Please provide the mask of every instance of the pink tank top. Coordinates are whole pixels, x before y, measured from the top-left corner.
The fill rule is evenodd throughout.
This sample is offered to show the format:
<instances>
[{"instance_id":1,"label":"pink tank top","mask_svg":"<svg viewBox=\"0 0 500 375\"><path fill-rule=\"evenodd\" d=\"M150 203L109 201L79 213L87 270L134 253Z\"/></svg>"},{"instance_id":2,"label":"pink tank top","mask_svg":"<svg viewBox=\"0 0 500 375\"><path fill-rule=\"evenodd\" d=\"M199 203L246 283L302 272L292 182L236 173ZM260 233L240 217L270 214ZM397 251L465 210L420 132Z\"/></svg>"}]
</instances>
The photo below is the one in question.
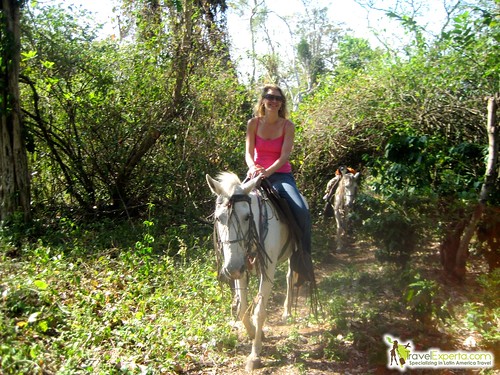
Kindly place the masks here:
<instances>
[{"instance_id":1,"label":"pink tank top","mask_svg":"<svg viewBox=\"0 0 500 375\"><path fill-rule=\"evenodd\" d=\"M287 125L286 121L283 129L283 133L280 137L272 139L267 140L262 138L257 135L258 128L260 121L259 117L257 124L255 136L255 147L254 151L255 155L255 163L260 165L266 168L270 167L280 156L284 139L285 128ZM292 170L291 165L288 161L275 172L279 173L290 173Z\"/></svg>"}]
</instances>

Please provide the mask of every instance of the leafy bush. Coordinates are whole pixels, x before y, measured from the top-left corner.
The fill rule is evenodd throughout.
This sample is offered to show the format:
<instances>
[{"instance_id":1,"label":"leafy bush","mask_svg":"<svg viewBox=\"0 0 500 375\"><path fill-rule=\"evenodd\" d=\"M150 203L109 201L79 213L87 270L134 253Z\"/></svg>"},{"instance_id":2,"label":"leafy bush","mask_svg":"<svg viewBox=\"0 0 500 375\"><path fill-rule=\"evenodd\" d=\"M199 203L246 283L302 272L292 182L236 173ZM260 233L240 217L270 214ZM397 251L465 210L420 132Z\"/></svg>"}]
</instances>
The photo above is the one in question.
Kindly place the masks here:
<instances>
[{"instance_id":1,"label":"leafy bush","mask_svg":"<svg viewBox=\"0 0 500 375\"><path fill-rule=\"evenodd\" d=\"M483 287L481 294L480 292L481 302L469 302L465 304L466 315L464 319L467 326L474 331L479 333L489 346L494 347L500 342L500 333L498 330L498 322L500 318L500 309L497 302L500 301L500 269L496 268L492 273L480 275L477 282Z\"/></svg>"},{"instance_id":2,"label":"leafy bush","mask_svg":"<svg viewBox=\"0 0 500 375\"><path fill-rule=\"evenodd\" d=\"M423 322L428 323L435 317L442 317L440 311L444 308L434 299L438 293L438 286L436 282L432 280L421 279L419 275L415 275L415 280L408 285L406 289L405 296L406 307L413 317Z\"/></svg>"},{"instance_id":3,"label":"leafy bush","mask_svg":"<svg viewBox=\"0 0 500 375\"><path fill-rule=\"evenodd\" d=\"M411 209L409 202L402 202L395 197L391 200L383 200L372 195L364 194L360 194L358 199L356 212L353 216L353 226L356 227L359 234L369 237L377 247L376 254L377 259L381 261L394 262L398 264L404 268L409 261L412 254L422 240L420 235L423 225L423 218L418 215L417 211Z\"/></svg>"},{"instance_id":4,"label":"leafy bush","mask_svg":"<svg viewBox=\"0 0 500 375\"><path fill-rule=\"evenodd\" d=\"M112 373L117 370L134 372L140 368L146 371L162 368L165 372L173 372L190 366L208 352L230 350L237 343L226 318L230 315L230 294L222 293L216 277L210 242L205 239L210 230L190 231L185 228L171 228L166 238L156 227L161 221L152 215L142 223L114 222L115 226L72 224L71 241L61 241L61 236L51 237L55 231L48 231L35 243L26 243L23 252L15 260L3 252L0 264L0 317L0 342L1 372L5 374L34 373L42 371L66 373ZM68 229L67 221L59 221L61 232ZM131 226L140 230L126 231ZM108 242L101 241L104 236L108 236ZM118 243L130 244L123 248Z\"/></svg>"}]
</instances>

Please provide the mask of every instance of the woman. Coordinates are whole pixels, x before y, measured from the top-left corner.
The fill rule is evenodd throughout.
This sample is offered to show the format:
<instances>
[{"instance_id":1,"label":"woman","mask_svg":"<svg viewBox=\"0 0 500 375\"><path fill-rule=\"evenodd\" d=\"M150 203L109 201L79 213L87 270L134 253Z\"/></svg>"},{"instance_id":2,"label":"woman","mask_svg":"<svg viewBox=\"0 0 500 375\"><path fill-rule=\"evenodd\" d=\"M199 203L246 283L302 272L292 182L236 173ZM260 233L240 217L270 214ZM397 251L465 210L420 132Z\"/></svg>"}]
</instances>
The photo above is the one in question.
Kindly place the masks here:
<instances>
[{"instance_id":1,"label":"woman","mask_svg":"<svg viewBox=\"0 0 500 375\"><path fill-rule=\"evenodd\" d=\"M294 137L294 124L287 117L286 97L278 86L272 85L266 85L262 91L254 112L255 117L249 120L247 126L245 159L249 169L247 175L251 178L258 176L266 179L278 192L281 197L286 199L295 218L302 232L302 249L309 254L311 253L311 222L309 210L296 185L289 159L293 147Z\"/></svg>"}]
</instances>

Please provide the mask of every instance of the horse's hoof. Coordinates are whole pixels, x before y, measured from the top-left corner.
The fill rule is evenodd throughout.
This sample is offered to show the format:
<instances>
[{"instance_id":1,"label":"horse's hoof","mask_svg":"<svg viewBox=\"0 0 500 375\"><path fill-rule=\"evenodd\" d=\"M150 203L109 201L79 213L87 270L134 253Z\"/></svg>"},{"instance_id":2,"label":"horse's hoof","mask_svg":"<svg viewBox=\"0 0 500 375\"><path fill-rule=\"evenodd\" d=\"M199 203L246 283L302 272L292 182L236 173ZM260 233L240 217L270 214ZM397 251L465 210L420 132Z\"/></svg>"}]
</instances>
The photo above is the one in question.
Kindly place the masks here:
<instances>
[{"instance_id":1,"label":"horse's hoof","mask_svg":"<svg viewBox=\"0 0 500 375\"><path fill-rule=\"evenodd\" d=\"M248 372L252 372L252 371L262 367L262 365L261 361L259 357L250 357L247 359L246 370Z\"/></svg>"}]
</instances>

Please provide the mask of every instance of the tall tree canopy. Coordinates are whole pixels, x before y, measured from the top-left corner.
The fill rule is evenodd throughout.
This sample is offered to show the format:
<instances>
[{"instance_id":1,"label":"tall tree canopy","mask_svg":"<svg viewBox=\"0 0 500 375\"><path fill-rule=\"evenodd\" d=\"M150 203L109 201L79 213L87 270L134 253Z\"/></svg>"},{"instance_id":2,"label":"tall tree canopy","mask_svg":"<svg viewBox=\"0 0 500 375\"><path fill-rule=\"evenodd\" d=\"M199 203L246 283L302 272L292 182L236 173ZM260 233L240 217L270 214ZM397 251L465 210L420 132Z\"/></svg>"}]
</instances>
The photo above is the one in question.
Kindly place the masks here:
<instances>
[{"instance_id":1,"label":"tall tree canopy","mask_svg":"<svg viewBox=\"0 0 500 375\"><path fill-rule=\"evenodd\" d=\"M158 184L165 190L161 195L170 195L178 177L172 177L186 161L186 151L198 150L204 160L211 161L204 153L213 151L188 145L191 141L198 142L195 134L228 118L221 107L217 114L207 113L205 106L209 106L221 96L220 103L228 96L238 98L238 87L234 73L225 58L216 39L207 37L213 30L199 14L206 11L196 2L188 0L181 3L173 2L148 2L124 4L139 10L134 15L136 33L119 40L111 38L100 40L68 12L59 6L42 7L37 12L27 13L23 73L25 101L24 109L31 133L36 139L36 147L32 160L36 181L35 202L40 205L47 201L75 204L91 212L101 209L129 209L145 202ZM160 12L154 18L151 12Z\"/></svg>"}]
</instances>

